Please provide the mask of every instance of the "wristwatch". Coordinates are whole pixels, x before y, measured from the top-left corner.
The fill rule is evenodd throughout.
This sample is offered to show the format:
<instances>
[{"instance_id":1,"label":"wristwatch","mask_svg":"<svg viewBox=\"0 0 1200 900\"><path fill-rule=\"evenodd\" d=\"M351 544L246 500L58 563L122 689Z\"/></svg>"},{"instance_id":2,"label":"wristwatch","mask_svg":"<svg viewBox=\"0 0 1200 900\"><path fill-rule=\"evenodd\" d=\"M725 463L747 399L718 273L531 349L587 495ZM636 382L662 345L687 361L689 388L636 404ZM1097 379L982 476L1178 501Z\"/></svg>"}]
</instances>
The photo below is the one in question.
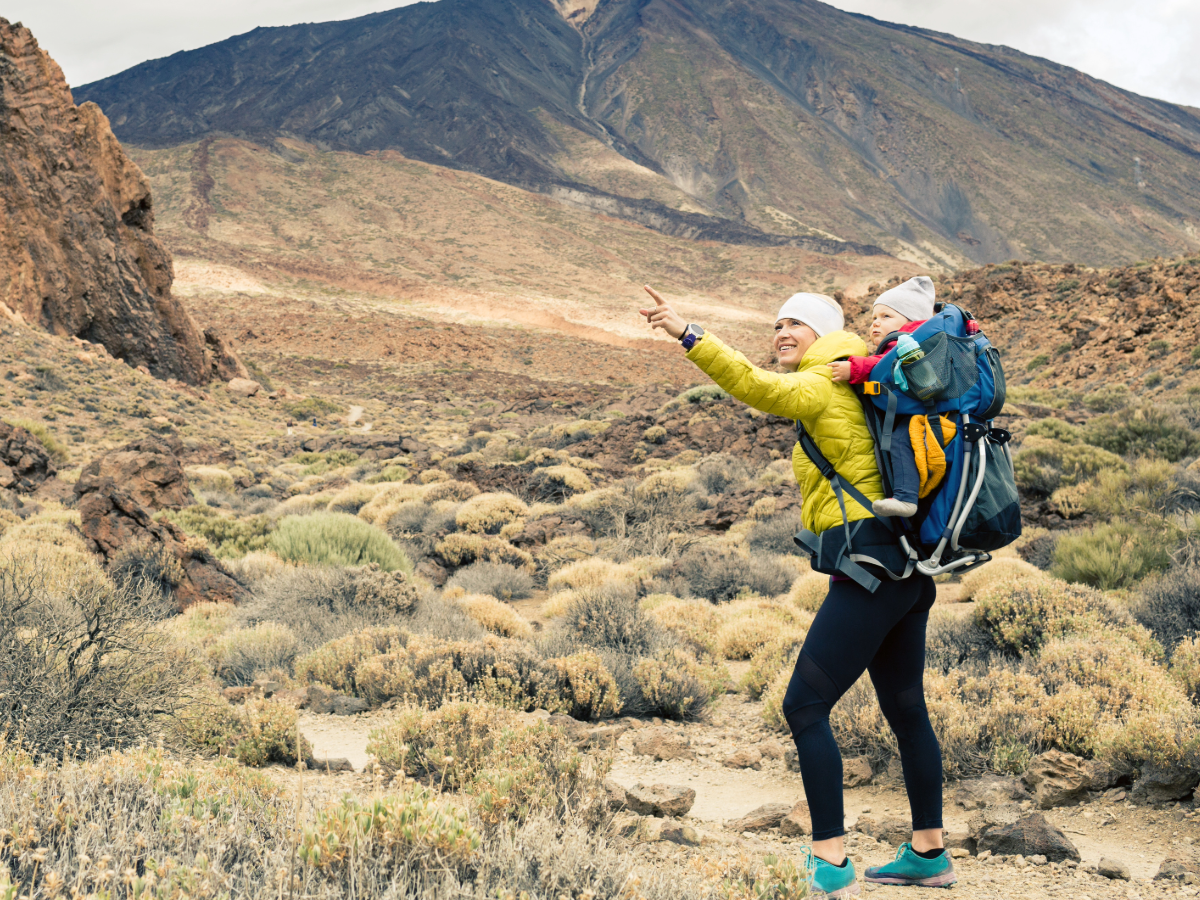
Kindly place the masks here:
<instances>
[{"instance_id":1,"label":"wristwatch","mask_svg":"<svg viewBox=\"0 0 1200 900\"><path fill-rule=\"evenodd\" d=\"M689 324L684 331L679 340L685 351L690 351L699 340L703 338L705 332L700 326L693 324Z\"/></svg>"}]
</instances>

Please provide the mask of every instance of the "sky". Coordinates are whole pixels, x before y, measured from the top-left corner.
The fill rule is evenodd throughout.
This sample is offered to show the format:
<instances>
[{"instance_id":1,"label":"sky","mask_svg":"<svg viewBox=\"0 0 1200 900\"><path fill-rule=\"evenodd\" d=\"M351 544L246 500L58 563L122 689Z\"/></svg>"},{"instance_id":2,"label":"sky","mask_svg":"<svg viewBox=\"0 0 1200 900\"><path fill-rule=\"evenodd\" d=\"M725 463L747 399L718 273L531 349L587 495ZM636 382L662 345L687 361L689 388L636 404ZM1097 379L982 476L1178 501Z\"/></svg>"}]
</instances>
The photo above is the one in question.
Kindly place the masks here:
<instances>
[{"instance_id":1,"label":"sky","mask_svg":"<svg viewBox=\"0 0 1200 900\"><path fill-rule=\"evenodd\" d=\"M1200 107L1200 0L966 0L835 0L833 6L890 21L933 29L983 43L1001 44L1075 68L1128 90L1159 99ZM23 21L63 69L69 84L80 85L116 73L142 61L213 43L257 27L351 18L408 4L399 0L192 0L7 0L1 13L11 21Z\"/></svg>"}]
</instances>

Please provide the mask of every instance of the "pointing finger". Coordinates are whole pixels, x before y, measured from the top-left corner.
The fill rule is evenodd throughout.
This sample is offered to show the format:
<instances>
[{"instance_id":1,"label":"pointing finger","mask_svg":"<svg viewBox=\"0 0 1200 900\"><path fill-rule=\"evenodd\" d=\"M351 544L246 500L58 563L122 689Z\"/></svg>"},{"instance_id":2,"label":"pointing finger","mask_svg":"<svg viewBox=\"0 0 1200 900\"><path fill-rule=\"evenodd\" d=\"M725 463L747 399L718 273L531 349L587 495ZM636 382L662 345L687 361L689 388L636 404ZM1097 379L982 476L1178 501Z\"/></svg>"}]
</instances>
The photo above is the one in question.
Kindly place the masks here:
<instances>
[{"instance_id":1,"label":"pointing finger","mask_svg":"<svg viewBox=\"0 0 1200 900\"><path fill-rule=\"evenodd\" d=\"M664 298L655 290L648 285L644 285L644 289L655 301L657 306L661 307L666 305Z\"/></svg>"}]
</instances>

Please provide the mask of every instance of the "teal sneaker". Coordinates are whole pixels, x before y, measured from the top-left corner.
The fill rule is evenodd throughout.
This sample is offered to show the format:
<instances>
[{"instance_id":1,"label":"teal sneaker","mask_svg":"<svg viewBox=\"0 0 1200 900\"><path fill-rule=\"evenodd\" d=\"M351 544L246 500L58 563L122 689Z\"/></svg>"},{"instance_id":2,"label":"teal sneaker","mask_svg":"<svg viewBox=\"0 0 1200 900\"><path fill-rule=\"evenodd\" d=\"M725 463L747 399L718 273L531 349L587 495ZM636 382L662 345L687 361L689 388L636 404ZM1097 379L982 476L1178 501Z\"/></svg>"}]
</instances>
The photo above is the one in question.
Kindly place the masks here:
<instances>
[{"instance_id":1,"label":"teal sneaker","mask_svg":"<svg viewBox=\"0 0 1200 900\"><path fill-rule=\"evenodd\" d=\"M805 864L809 876L811 888L810 898L842 898L858 895L860 891L853 862L848 857L844 867L838 867L812 854L811 849L805 849Z\"/></svg>"},{"instance_id":2,"label":"teal sneaker","mask_svg":"<svg viewBox=\"0 0 1200 900\"><path fill-rule=\"evenodd\" d=\"M912 850L911 844L906 842L901 845L893 862L882 866L868 868L865 874L865 880L869 883L895 885L907 885L931 887L948 887L956 883L957 879L949 854L945 852L933 859L925 859Z\"/></svg>"}]
</instances>

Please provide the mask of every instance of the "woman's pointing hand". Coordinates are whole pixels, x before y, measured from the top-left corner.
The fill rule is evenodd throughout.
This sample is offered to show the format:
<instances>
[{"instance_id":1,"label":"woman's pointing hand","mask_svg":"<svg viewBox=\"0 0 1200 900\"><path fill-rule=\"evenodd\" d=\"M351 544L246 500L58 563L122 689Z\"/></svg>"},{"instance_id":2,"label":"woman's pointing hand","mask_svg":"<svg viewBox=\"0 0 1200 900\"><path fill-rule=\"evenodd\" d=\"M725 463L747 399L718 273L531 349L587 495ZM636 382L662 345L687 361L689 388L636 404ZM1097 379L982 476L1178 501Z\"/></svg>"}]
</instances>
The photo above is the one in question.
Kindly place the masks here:
<instances>
[{"instance_id":1,"label":"woman's pointing hand","mask_svg":"<svg viewBox=\"0 0 1200 900\"><path fill-rule=\"evenodd\" d=\"M644 316L652 328L660 328L673 338L678 339L682 336L687 326L687 322L669 306L661 295L649 286L645 284L644 289L655 301L655 307L639 309L639 313Z\"/></svg>"}]
</instances>

